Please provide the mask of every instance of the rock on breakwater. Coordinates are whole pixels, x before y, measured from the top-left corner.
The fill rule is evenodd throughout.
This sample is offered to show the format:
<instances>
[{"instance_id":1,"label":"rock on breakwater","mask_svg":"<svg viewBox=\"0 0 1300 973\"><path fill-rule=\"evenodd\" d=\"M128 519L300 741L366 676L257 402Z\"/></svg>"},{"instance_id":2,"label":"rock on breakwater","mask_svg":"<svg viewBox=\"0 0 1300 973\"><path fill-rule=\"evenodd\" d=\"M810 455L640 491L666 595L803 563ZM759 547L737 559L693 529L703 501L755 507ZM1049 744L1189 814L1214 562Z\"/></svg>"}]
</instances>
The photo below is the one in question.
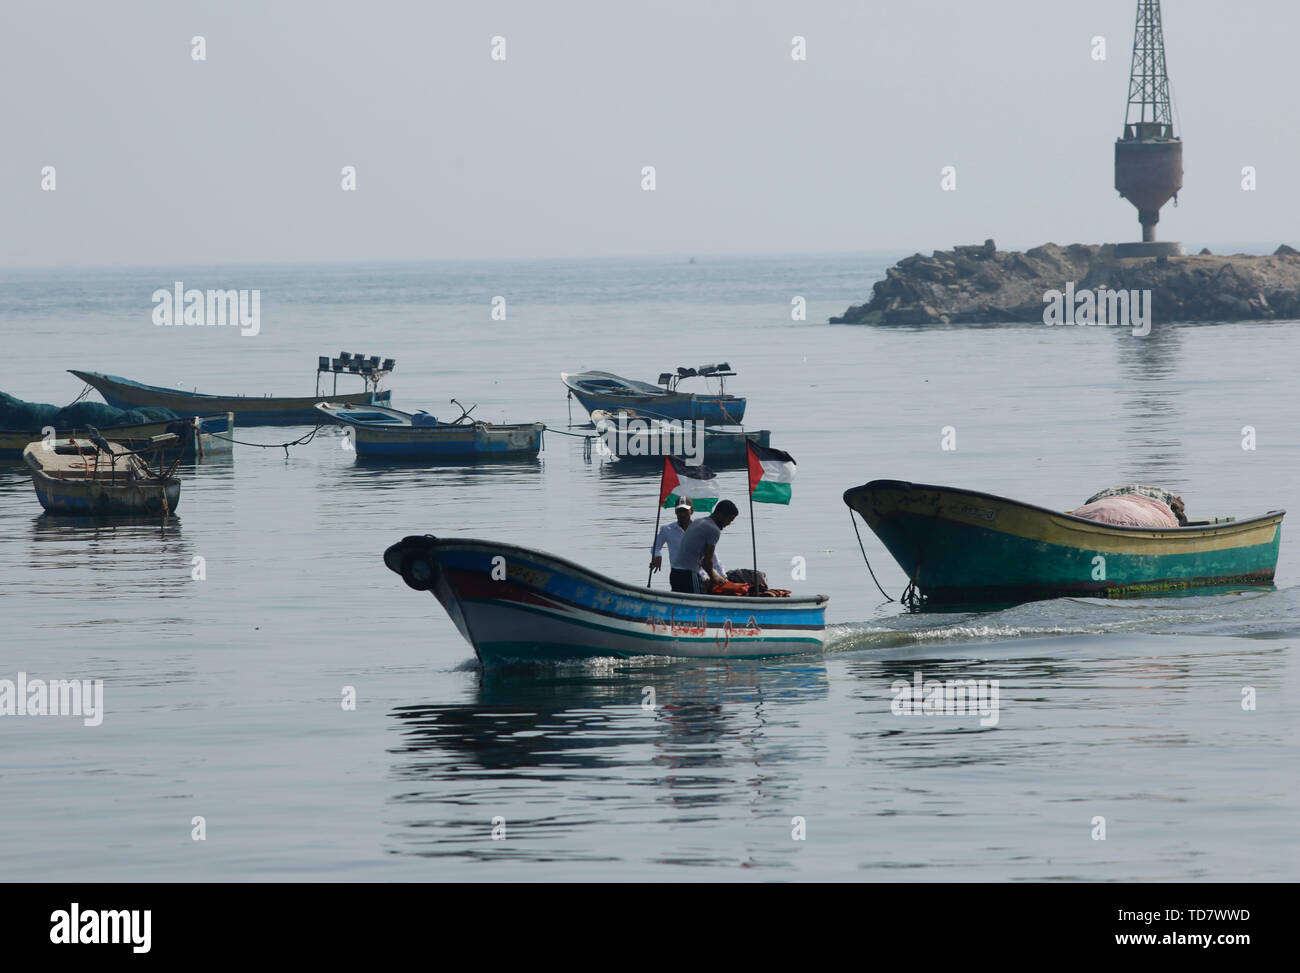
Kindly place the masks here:
<instances>
[{"instance_id":1,"label":"rock on breakwater","mask_svg":"<svg viewBox=\"0 0 1300 973\"><path fill-rule=\"evenodd\" d=\"M982 245L959 246L927 256L918 253L899 261L873 289L872 299L830 319L831 323L883 323L888 324L1042 322L1045 294L1073 282L1077 289L1151 290L1153 320L1160 322L1261 320L1300 318L1300 252L1284 244L1271 256L1242 255L1216 256L1204 250L1195 256L1119 258L1114 244L1061 246L1050 243L1025 251L999 251L991 238Z\"/></svg>"}]
</instances>

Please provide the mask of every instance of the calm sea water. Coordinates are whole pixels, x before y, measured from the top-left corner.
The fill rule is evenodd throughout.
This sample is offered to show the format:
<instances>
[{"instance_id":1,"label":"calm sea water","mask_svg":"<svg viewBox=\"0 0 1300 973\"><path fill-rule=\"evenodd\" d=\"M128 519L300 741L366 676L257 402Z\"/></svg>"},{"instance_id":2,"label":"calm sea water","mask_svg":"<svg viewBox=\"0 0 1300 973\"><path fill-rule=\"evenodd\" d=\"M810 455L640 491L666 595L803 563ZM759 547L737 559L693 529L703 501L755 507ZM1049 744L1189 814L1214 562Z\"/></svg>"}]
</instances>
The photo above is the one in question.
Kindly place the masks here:
<instances>
[{"instance_id":1,"label":"calm sea water","mask_svg":"<svg viewBox=\"0 0 1300 973\"><path fill-rule=\"evenodd\" d=\"M877 476L964 485L1065 510L1104 486L1138 479L1180 490L1193 518L1295 507L1300 458L1296 323L1156 327L1147 339L1104 328L827 326L826 318L863 299L894 256L827 257L15 272L0 273L0 320L7 343L2 391L64 404L82 389L64 368L92 369L200 391L309 394L317 356L346 350L395 357L394 405L446 415L453 395L490 420L569 422L559 372L597 367L649 380L672 366L729 360L751 421L799 461L792 506L758 508L759 565L779 579L802 557L807 577L788 586L829 595L836 640L825 657L777 663L611 663L485 674L433 598L410 591L379 560L384 547L407 533L464 534L537 546L633 581L645 575L658 475L585 460L579 440L551 434L538 463L477 467L359 467L331 430L288 452L239 446L232 457L186 466L179 516L166 525L85 525L43 517L22 466L0 464L0 678L103 678L106 716L98 728L69 717L0 717L0 834L7 878L34 880L492 879L1293 880L1300 876L1296 816L1300 552L1284 540L1274 593L1116 603L1066 599L988 613L910 615L882 598L866 573L841 492ZM191 287L261 288L262 333L152 325L150 293L179 279ZM969 716L894 716L891 683L922 677L999 680L997 725ZM896 597L906 579L864 526L865 548L884 587ZM749 561L749 527L745 509L720 550L730 566ZM309 430L253 428L239 438L273 444ZM725 490L743 499L743 473L723 472ZM807 299L807 321L791 320L793 297ZM490 318L495 295L507 299L506 321ZM1242 427L1256 428L1257 449L1242 450ZM956 450L940 449L943 427L956 429ZM340 706L344 686L356 689L356 711Z\"/></svg>"}]
</instances>

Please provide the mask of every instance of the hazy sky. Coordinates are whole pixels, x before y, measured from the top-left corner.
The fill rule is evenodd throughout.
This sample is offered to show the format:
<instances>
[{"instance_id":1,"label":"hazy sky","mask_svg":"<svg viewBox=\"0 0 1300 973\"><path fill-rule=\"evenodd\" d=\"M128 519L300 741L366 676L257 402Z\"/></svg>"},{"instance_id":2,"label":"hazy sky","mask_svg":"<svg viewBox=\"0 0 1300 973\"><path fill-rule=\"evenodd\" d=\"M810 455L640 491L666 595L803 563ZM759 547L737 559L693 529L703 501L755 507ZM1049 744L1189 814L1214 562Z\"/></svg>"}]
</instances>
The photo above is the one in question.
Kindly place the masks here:
<instances>
[{"instance_id":1,"label":"hazy sky","mask_svg":"<svg viewBox=\"0 0 1300 973\"><path fill-rule=\"evenodd\" d=\"M1000 247L1139 239L1136 211L1112 189L1113 148L1124 114L1136 0L950 0L875 2L401 2L28 2L6 0L0 43L0 266L766 252L928 250L995 237ZM1300 33L1300 5L1292 0L1166 0L1164 33L1187 170L1180 208L1165 207L1158 232L1163 240L1300 242L1294 45ZM1258 191L1241 191L1241 168L1258 169ZM940 170L957 166L957 191L941 191ZM339 188L344 165L357 167L357 191ZM41 191L41 167L53 165L58 189ZM642 166L656 166L657 189L642 191ZM807 61L790 58L794 35L806 37ZM1106 37L1108 60L1093 61L1091 39ZM489 57L495 35L506 38L506 61ZM195 34L205 37L207 61L190 57Z\"/></svg>"}]
</instances>

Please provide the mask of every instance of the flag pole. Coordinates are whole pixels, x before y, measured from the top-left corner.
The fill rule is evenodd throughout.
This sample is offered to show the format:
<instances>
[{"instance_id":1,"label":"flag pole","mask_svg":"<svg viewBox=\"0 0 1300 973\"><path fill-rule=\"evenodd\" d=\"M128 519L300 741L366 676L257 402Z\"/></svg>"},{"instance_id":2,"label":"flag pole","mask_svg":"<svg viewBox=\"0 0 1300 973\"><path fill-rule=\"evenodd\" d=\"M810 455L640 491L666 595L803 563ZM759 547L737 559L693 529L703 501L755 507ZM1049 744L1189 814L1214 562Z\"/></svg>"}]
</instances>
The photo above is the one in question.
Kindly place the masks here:
<instances>
[{"instance_id":1,"label":"flag pole","mask_svg":"<svg viewBox=\"0 0 1300 973\"><path fill-rule=\"evenodd\" d=\"M758 596L758 580L759 578L757 566L756 543L756 527L754 519L754 507L751 488L749 492L749 506L751 521L751 536L753 559L753 579L751 587L751 596Z\"/></svg>"},{"instance_id":2,"label":"flag pole","mask_svg":"<svg viewBox=\"0 0 1300 973\"><path fill-rule=\"evenodd\" d=\"M752 476L751 465L753 460L752 441L747 439L746 444L747 460L746 467L750 517L751 521L751 538L753 561L753 575L751 587L751 596L758 596L758 577L756 546L756 526L754 516L753 489L754 485Z\"/></svg>"},{"instance_id":3,"label":"flag pole","mask_svg":"<svg viewBox=\"0 0 1300 973\"><path fill-rule=\"evenodd\" d=\"M664 475L668 467L668 460L665 456L664 468L661 471L661 482L658 496L657 509L654 533L652 540L652 550L657 539L663 506L663 485ZM652 562L648 571L647 584L647 588L652 587L653 569Z\"/></svg>"},{"instance_id":4,"label":"flag pole","mask_svg":"<svg viewBox=\"0 0 1300 973\"><path fill-rule=\"evenodd\" d=\"M652 545L657 538L659 529L660 519L662 511L662 505L659 505L656 516L654 539L652 539ZM647 588L652 587L653 567L652 563L648 572L647 583Z\"/></svg>"}]
</instances>

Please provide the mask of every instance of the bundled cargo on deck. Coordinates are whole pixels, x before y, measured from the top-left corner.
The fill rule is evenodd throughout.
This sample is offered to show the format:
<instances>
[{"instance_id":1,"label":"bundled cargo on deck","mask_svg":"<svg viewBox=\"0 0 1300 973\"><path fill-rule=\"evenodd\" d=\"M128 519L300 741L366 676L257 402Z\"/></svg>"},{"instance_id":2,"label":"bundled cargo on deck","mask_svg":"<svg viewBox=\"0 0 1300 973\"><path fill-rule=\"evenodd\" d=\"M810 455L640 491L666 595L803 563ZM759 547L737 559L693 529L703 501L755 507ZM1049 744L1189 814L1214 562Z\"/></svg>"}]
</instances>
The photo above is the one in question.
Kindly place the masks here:
<instances>
[{"instance_id":1,"label":"bundled cargo on deck","mask_svg":"<svg viewBox=\"0 0 1300 973\"><path fill-rule=\"evenodd\" d=\"M89 425L104 428L170 421L179 417L171 409L157 407L144 407L125 410L116 408L103 403L83 401L62 407L44 403L28 402L0 391L0 429L38 433L48 426L57 430L84 429Z\"/></svg>"}]
</instances>

